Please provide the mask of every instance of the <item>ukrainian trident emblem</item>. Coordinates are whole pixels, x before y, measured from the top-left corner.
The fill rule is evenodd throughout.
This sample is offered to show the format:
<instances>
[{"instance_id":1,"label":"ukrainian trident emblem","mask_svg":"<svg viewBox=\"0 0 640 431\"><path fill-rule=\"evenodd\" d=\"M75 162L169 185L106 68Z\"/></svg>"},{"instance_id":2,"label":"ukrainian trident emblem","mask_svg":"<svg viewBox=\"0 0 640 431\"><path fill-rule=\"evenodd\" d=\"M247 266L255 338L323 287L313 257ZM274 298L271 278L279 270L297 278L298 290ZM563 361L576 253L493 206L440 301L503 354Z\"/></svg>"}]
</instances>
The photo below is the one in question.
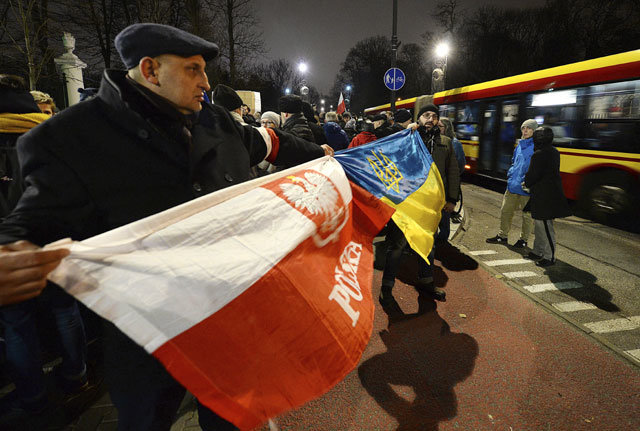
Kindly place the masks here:
<instances>
[{"instance_id":1,"label":"ukrainian trident emblem","mask_svg":"<svg viewBox=\"0 0 640 431\"><path fill-rule=\"evenodd\" d=\"M403 178L403 176L397 167L396 164L380 151L377 155L373 149L371 152L375 158L366 157L376 175L380 180L386 186L387 190L392 189L397 193L400 193L399 183Z\"/></svg>"}]
</instances>

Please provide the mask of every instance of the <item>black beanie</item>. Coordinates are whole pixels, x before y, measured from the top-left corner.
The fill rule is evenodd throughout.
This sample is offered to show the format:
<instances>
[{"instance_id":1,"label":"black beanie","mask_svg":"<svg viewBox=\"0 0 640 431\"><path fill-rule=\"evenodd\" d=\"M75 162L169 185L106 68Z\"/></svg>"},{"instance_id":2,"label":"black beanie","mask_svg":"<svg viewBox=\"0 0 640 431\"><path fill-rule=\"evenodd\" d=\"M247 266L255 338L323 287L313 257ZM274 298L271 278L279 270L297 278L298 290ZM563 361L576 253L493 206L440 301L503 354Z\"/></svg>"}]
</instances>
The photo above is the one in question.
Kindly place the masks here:
<instances>
[{"instance_id":1,"label":"black beanie","mask_svg":"<svg viewBox=\"0 0 640 431\"><path fill-rule=\"evenodd\" d=\"M400 109L395 113L394 117L394 121L397 123L403 123L411 119L411 113L406 109Z\"/></svg>"},{"instance_id":2,"label":"black beanie","mask_svg":"<svg viewBox=\"0 0 640 431\"><path fill-rule=\"evenodd\" d=\"M234 89L223 84L218 84L214 89L212 95L212 100L214 104L222 106L230 111L240 108L243 103L242 99L238 95Z\"/></svg>"},{"instance_id":3,"label":"black beanie","mask_svg":"<svg viewBox=\"0 0 640 431\"><path fill-rule=\"evenodd\" d=\"M293 114L302 112L302 100L300 96L294 95L287 95L280 97L278 104L279 110L280 112L289 113L293 113Z\"/></svg>"},{"instance_id":4,"label":"black beanie","mask_svg":"<svg viewBox=\"0 0 640 431\"><path fill-rule=\"evenodd\" d=\"M439 111L438 107L433 104L429 104L424 106L420 109L418 113L417 118L420 118L425 112L430 111L436 113L436 114L439 120Z\"/></svg>"}]
</instances>

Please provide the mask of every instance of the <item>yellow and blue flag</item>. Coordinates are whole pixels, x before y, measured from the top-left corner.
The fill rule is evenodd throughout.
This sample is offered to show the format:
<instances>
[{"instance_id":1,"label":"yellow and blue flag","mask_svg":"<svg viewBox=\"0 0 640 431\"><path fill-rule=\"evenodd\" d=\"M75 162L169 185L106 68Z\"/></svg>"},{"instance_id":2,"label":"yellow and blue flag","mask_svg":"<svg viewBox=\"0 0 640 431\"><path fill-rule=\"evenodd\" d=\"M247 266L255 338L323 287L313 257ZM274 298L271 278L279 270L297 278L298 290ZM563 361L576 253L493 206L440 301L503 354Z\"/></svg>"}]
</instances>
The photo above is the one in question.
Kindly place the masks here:
<instances>
[{"instance_id":1,"label":"yellow and blue flag","mask_svg":"<svg viewBox=\"0 0 640 431\"><path fill-rule=\"evenodd\" d=\"M431 250L445 201L444 187L439 173L431 156L424 145L418 133L410 130L406 130L361 146L335 153L334 157L342 166L348 178L353 182L395 209L392 219L403 232L411 248L427 260Z\"/></svg>"}]
</instances>

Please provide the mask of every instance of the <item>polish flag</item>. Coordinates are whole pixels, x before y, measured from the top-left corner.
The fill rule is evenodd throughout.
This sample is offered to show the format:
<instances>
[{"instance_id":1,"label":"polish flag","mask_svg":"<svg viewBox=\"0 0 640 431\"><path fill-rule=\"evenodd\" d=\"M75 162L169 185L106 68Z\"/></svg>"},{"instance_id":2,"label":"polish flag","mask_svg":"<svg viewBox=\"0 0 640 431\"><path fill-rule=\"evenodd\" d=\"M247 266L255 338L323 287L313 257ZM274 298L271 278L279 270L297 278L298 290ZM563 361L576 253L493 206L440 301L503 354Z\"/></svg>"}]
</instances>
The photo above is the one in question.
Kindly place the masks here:
<instances>
[{"instance_id":1,"label":"polish flag","mask_svg":"<svg viewBox=\"0 0 640 431\"><path fill-rule=\"evenodd\" d=\"M70 245L71 253L49 278L112 323L161 362L172 375L205 405L243 430L254 428L275 416L319 396L341 381L358 363L371 335L374 309L371 294L373 262L372 241L394 210L348 180L340 164L334 159L326 157L271 175L228 188L108 232Z\"/></svg>"},{"instance_id":2,"label":"polish flag","mask_svg":"<svg viewBox=\"0 0 640 431\"><path fill-rule=\"evenodd\" d=\"M339 101L337 107L336 113L339 114L340 114L346 111L346 107L342 93L340 93Z\"/></svg>"}]
</instances>

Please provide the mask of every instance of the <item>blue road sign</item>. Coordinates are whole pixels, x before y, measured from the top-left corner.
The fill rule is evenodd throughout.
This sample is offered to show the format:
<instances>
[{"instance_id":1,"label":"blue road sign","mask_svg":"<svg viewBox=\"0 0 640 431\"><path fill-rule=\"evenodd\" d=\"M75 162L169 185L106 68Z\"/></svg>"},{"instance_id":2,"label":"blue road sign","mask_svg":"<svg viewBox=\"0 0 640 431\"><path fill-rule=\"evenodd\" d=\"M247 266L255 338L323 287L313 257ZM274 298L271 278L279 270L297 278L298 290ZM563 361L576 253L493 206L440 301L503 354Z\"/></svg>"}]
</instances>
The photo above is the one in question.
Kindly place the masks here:
<instances>
[{"instance_id":1,"label":"blue road sign","mask_svg":"<svg viewBox=\"0 0 640 431\"><path fill-rule=\"evenodd\" d=\"M398 68L391 68L386 71L383 79L385 86L391 90L398 90L404 86L405 82L405 76L402 70Z\"/></svg>"}]
</instances>

